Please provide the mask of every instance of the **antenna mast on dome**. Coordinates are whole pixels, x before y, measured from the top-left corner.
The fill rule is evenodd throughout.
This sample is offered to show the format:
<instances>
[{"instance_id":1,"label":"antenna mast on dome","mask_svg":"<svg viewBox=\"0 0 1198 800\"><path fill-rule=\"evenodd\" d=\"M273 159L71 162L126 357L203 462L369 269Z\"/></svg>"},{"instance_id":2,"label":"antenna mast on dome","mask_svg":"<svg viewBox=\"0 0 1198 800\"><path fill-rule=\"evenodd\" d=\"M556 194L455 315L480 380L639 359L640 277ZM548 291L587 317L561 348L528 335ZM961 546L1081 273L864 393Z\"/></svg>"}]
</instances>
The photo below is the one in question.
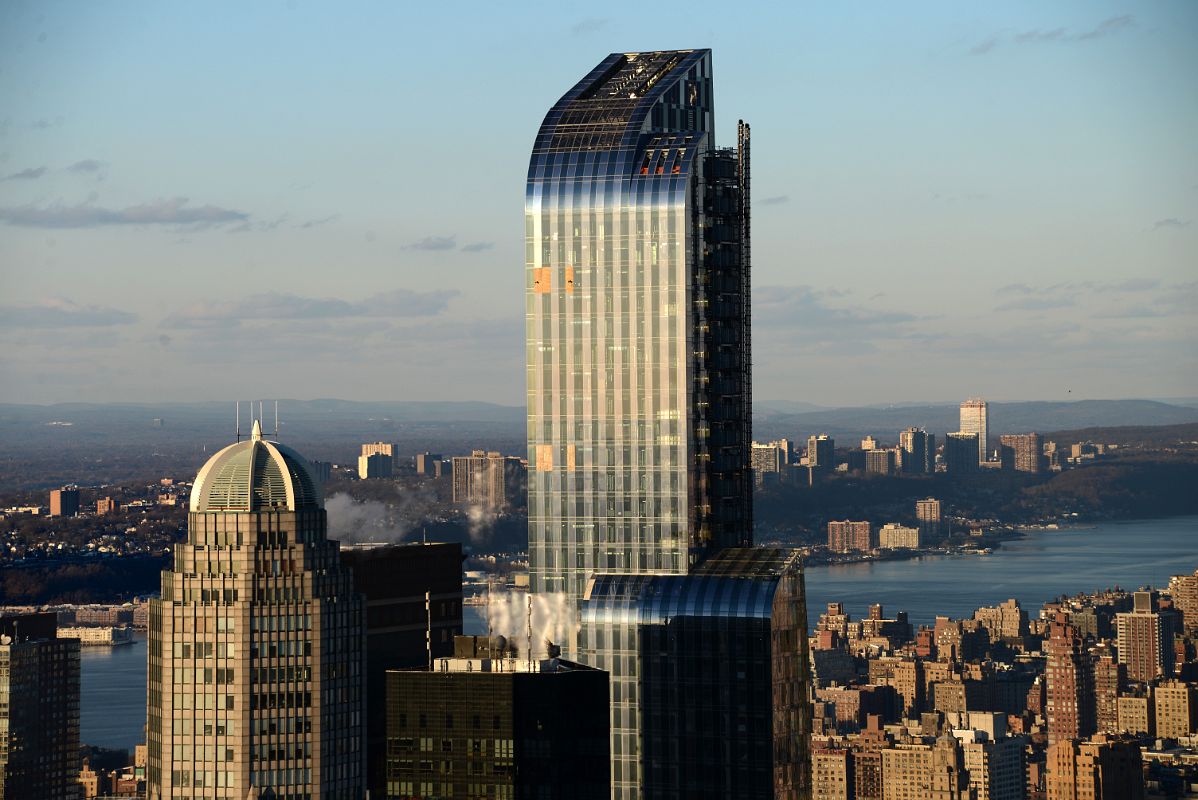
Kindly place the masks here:
<instances>
[{"instance_id":1,"label":"antenna mast on dome","mask_svg":"<svg viewBox=\"0 0 1198 800\"><path fill-rule=\"evenodd\" d=\"M240 402L238 399L235 403L236 410L235 411L235 441L240 443Z\"/></svg>"},{"instance_id":2,"label":"antenna mast on dome","mask_svg":"<svg viewBox=\"0 0 1198 800\"><path fill-rule=\"evenodd\" d=\"M279 425L278 402L277 398L274 402L275 420L274 432L274 436L276 440L279 438Z\"/></svg>"}]
</instances>

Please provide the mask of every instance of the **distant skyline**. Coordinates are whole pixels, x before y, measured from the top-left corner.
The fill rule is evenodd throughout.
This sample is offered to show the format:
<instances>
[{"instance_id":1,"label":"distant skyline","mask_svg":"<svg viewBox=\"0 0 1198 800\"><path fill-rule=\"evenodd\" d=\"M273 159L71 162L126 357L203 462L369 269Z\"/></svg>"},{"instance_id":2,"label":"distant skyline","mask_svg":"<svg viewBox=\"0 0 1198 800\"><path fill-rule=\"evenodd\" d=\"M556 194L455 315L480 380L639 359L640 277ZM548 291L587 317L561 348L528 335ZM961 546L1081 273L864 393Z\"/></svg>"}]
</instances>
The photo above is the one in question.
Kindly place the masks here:
<instances>
[{"instance_id":1,"label":"distant skyline","mask_svg":"<svg viewBox=\"0 0 1198 800\"><path fill-rule=\"evenodd\" d=\"M522 208L528 153L545 109L609 51L713 47L718 144L733 145L737 114L754 126L754 392L759 401L791 400L836 407L979 395L991 401L1198 396L1198 7L1192 3L1028 2L972 6L941 2L861 7L692 4L684 16L672 7L608 2L597 17L555 5L435 7L291 1L265 4L7 3L0 9L0 402L177 401L269 396L366 400L484 400L520 406L524 397Z\"/></svg>"}]
</instances>

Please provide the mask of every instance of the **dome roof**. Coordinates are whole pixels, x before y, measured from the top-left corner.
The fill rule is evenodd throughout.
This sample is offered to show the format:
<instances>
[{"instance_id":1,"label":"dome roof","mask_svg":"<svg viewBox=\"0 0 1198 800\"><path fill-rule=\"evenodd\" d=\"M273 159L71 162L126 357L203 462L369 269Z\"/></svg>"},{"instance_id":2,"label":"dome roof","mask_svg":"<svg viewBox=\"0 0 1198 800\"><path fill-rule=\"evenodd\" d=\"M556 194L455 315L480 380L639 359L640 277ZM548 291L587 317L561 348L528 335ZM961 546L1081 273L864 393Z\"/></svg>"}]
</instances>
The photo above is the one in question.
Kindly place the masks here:
<instances>
[{"instance_id":1,"label":"dome roof","mask_svg":"<svg viewBox=\"0 0 1198 800\"><path fill-rule=\"evenodd\" d=\"M198 473L190 497L190 511L195 512L242 512L268 510L298 511L323 508L323 495L306 459L289 447L263 439L260 425L256 420L250 439L230 445L213 456Z\"/></svg>"}]
</instances>

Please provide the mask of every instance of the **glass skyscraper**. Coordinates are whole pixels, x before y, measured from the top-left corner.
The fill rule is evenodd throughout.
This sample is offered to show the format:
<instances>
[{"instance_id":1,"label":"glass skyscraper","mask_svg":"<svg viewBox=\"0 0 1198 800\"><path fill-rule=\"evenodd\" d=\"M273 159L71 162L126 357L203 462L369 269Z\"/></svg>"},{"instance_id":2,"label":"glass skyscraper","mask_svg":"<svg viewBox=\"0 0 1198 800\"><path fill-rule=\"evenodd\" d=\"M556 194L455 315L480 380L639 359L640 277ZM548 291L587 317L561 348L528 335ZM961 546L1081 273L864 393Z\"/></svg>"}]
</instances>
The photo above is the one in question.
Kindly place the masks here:
<instances>
[{"instance_id":1,"label":"glass skyscraper","mask_svg":"<svg viewBox=\"0 0 1198 800\"><path fill-rule=\"evenodd\" d=\"M592 574L684 574L714 548L748 544L751 538L749 274L749 128L739 124L737 150L715 147L711 55L709 49L611 54L551 108L538 133L529 165L526 200L526 309L530 581L533 592L563 592L576 604Z\"/></svg>"},{"instance_id":2,"label":"glass skyscraper","mask_svg":"<svg viewBox=\"0 0 1198 800\"><path fill-rule=\"evenodd\" d=\"M801 567L793 553L752 549L749 127L739 122L735 150L715 147L711 51L687 50L611 54L551 108L538 133L530 164L526 200L526 309L530 582L532 592L561 594L579 615L578 641L562 643L581 661L611 673L611 796L622 799L724 796L803 798L807 795L808 673Z\"/></svg>"}]
</instances>

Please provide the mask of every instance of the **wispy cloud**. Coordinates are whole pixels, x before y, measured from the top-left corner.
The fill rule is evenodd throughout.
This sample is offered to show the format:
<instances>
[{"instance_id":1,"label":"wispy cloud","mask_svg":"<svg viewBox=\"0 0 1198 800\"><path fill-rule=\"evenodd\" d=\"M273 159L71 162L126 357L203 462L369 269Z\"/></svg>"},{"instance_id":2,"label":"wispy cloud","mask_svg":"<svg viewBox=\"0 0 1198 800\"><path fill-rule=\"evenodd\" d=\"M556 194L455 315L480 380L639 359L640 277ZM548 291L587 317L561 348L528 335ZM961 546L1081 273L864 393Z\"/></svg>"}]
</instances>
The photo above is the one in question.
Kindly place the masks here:
<instances>
[{"instance_id":1,"label":"wispy cloud","mask_svg":"<svg viewBox=\"0 0 1198 800\"><path fill-rule=\"evenodd\" d=\"M991 35L970 49L970 53L974 55L981 55L990 52L998 44L999 40L997 36Z\"/></svg>"},{"instance_id":2,"label":"wispy cloud","mask_svg":"<svg viewBox=\"0 0 1198 800\"><path fill-rule=\"evenodd\" d=\"M611 24L611 20L606 18L585 18L573 24L570 28L571 35L576 36L581 36L598 32L606 28Z\"/></svg>"},{"instance_id":3,"label":"wispy cloud","mask_svg":"<svg viewBox=\"0 0 1198 800\"><path fill-rule=\"evenodd\" d=\"M787 195L780 195L764 198L761 202L765 205L776 205L785 204L790 201L790 197Z\"/></svg>"},{"instance_id":4,"label":"wispy cloud","mask_svg":"<svg viewBox=\"0 0 1198 800\"><path fill-rule=\"evenodd\" d=\"M1089 29L1077 30L1061 27L1046 29L1031 29L1008 35L1000 33L991 34L969 50L972 55L982 55L988 53L1004 42L1009 42L1020 45L1080 43L1108 37L1127 31L1135 27L1135 20L1133 15L1121 15L1106 19Z\"/></svg>"},{"instance_id":5,"label":"wispy cloud","mask_svg":"<svg viewBox=\"0 0 1198 800\"><path fill-rule=\"evenodd\" d=\"M105 166L104 162L93 159L85 159L76 162L66 167L67 171L77 173L94 173L99 171Z\"/></svg>"},{"instance_id":6,"label":"wispy cloud","mask_svg":"<svg viewBox=\"0 0 1198 800\"><path fill-rule=\"evenodd\" d=\"M494 247L494 242L486 241L481 242L476 242L464 245L460 249L464 252L480 252L493 249Z\"/></svg>"},{"instance_id":7,"label":"wispy cloud","mask_svg":"<svg viewBox=\"0 0 1198 800\"><path fill-rule=\"evenodd\" d=\"M202 328L237 326L243 321L256 320L310 320L377 317L429 317L439 315L447 310L449 302L461 293L455 290L416 291L400 289L371 296L360 301L349 301L337 298L313 298L284 293L265 293L227 302L202 303L168 316L161 325L167 328Z\"/></svg>"},{"instance_id":8,"label":"wispy cloud","mask_svg":"<svg viewBox=\"0 0 1198 800\"><path fill-rule=\"evenodd\" d=\"M1087 317L1106 319L1143 319L1173 316L1189 313L1198 303L1198 296L1194 288L1198 283L1165 285L1160 279L1151 277L1137 277L1113 281L1092 281L1066 282L1032 287L1025 283L1010 284L994 290L995 311L1041 311L1074 307L1085 310Z\"/></svg>"},{"instance_id":9,"label":"wispy cloud","mask_svg":"<svg viewBox=\"0 0 1198 800\"><path fill-rule=\"evenodd\" d=\"M443 251L455 249L457 245L456 235L448 236L428 236L403 246L404 250L433 251Z\"/></svg>"},{"instance_id":10,"label":"wispy cloud","mask_svg":"<svg viewBox=\"0 0 1198 800\"><path fill-rule=\"evenodd\" d=\"M904 326L919 319L910 313L868 308L835 302L849 293L834 289L819 289L809 286L763 286L754 290L753 324L779 335L783 329L794 336L788 340L788 346L802 341L803 346L832 342L855 351L870 349L874 339L904 335ZM775 339L781 340L785 336L775 335Z\"/></svg>"},{"instance_id":11,"label":"wispy cloud","mask_svg":"<svg viewBox=\"0 0 1198 800\"><path fill-rule=\"evenodd\" d=\"M72 206L57 203L42 207L30 206L0 208L0 221L17 226L47 228L87 228L117 225L216 225L249 220L249 215L243 212L211 205L189 206L187 198L178 197L167 199L161 199L121 209L110 209L86 203Z\"/></svg>"},{"instance_id":12,"label":"wispy cloud","mask_svg":"<svg viewBox=\"0 0 1198 800\"><path fill-rule=\"evenodd\" d=\"M325 217L306 221L296 227L303 229L308 229L328 224L337 220L341 216L338 214L333 214Z\"/></svg>"},{"instance_id":13,"label":"wispy cloud","mask_svg":"<svg viewBox=\"0 0 1198 800\"><path fill-rule=\"evenodd\" d=\"M1155 221L1151 230L1155 231L1169 229L1180 229L1190 226L1190 220L1184 220L1177 218L1166 218Z\"/></svg>"},{"instance_id":14,"label":"wispy cloud","mask_svg":"<svg viewBox=\"0 0 1198 800\"><path fill-rule=\"evenodd\" d=\"M1076 302L1073 298L1065 296L1031 295L1026 295L1008 301L995 307L995 311L1003 311L1022 310L1031 311L1057 309L1074 306Z\"/></svg>"},{"instance_id":15,"label":"wispy cloud","mask_svg":"<svg viewBox=\"0 0 1198 800\"><path fill-rule=\"evenodd\" d=\"M105 327L133 323L137 318L135 314L113 308L91 305L80 305L64 298L53 298L36 304L28 305L0 305L0 327L21 329L38 328L87 327Z\"/></svg>"},{"instance_id":16,"label":"wispy cloud","mask_svg":"<svg viewBox=\"0 0 1198 800\"><path fill-rule=\"evenodd\" d=\"M47 171L47 167L42 166L34 168L27 168L7 175L0 179L5 181L16 180L32 180L42 177Z\"/></svg>"}]
</instances>

